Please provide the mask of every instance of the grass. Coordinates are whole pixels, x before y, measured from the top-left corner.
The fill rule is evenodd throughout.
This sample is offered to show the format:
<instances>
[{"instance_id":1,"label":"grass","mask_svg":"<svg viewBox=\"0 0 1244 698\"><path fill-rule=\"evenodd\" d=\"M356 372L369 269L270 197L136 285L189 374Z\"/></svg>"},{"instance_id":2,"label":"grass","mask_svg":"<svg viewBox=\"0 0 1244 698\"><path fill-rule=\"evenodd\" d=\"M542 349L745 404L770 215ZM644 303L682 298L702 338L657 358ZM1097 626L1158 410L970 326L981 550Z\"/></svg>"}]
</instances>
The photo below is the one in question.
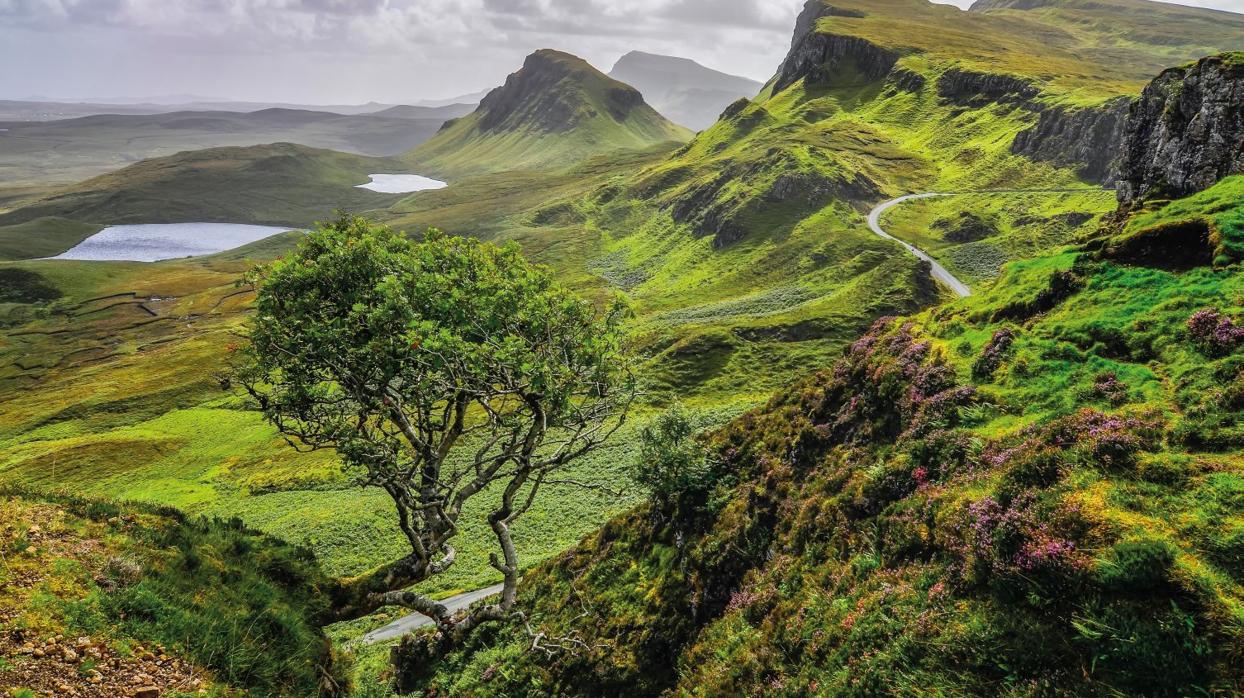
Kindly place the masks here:
<instances>
[{"instance_id":1,"label":"grass","mask_svg":"<svg viewBox=\"0 0 1244 698\"><path fill-rule=\"evenodd\" d=\"M49 668L18 648L24 643L43 643L48 637L88 637L119 658L109 671L142 671L141 647L155 648L191 663L209 695L315 696L324 677L346 681L313 618L319 611L313 589L322 577L310 553L248 530L237 521L192 520L171 509L119 504L62 495L47 496L10 488L0 494L5 564L0 569L0 611L6 619L6 654L0 674L26 666L38 675ZM91 667L88 657L79 669L83 679ZM7 683L19 674L13 673L0 680Z\"/></svg>"},{"instance_id":2,"label":"grass","mask_svg":"<svg viewBox=\"0 0 1244 698\"><path fill-rule=\"evenodd\" d=\"M1178 272L1117 262L1091 252L1073 249L1009 264L991 289L903 319L880 320L833 368L798 382L712 437L723 480L705 501L656 510L648 504L614 520L565 555L527 574L523 584L533 624L551 637L571 636L590 649L545 657L526 652L528 635L515 625L472 640L435 667L414 668L416 689L451 695L539 692L734 695L762 691L767 695L1052 694L1231 694L1244 686L1236 656L1244 646L1244 557L1240 557L1240 493L1244 491L1239 384L1243 342L1232 332L1207 345L1188 322L1204 307L1238 324L1244 312L1239 266L1202 266ZM1205 216L1189 199L1177 211Z\"/></svg>"},{"instance_id":3,"label":"grass","mask_svg":"<svg viewBox=\"0 0 1244 698\"><path fill-rule=\"evenodd\" d=\"M224 148L195 151L147 161L78 184L31 204L0 215L0 258L26 258L59 254L106 225L143 223L202 222L237 222L304 227L330 216L338 207L358 211L381 208L401 197L373 192L355 187L366 182L370 173L404 171L407 166L395 160L351 155L290 144L277 144L247 148Z\"/></svg>"},{"instance_id":4,"label":"grass","mask_svg":"<svg viewBox=\"0 0 1244 698\"><path fill-rule=\"evenodd\" d=\"M18 255L30 235L47 234L44 251L108 222L184 218L296 224L342 203L416 234L429 225L499 241L514 240L576 291L595 299L624 292L637 312L629 333L648 389L645 414L603 454L578 464L573 475L619 487L643 416L678 398L725 420L815 369L830 366L880 315L918 315L920 330L962 382L975 382L983 400L967 412L969 451L1066 418L1078 408L1117 409L1113 373L1129 411L1157 410L1170 426L1171 448L1141 455L1136 478L1076 470L1063 495L1092 509L1101 569L1127 568L1138 554L1113 545L1155 537L1174 546L1178 587L1209 612L1190 617L1227 635L1238 612L1233 515L1238 424L1220 406L1233 395L1232 359L1202 357L1182 339L1181 324L1202 305L1240 313L1231 262L1183 273L1133 267L1064 248L1094 226L1069 214L1108 211L1106 194L978 197L969 208L998 229L980 240L960 244L930 231L965 208L959 196L895 208L885 224L970 280L978 297L952 303L910 256L865 229L864 214L877 201L908 192L1081 186L1072 173L1011 154L1013 136L1035 122L1033 111L1013 104L954 105L937 96L936 79L953 66L1036 78L1050 104L1089 104L1136 89L1151 71L1119 66L1183 55L1194 48L1145 37L1106 1L1078 16L1002 11L977 16L905 0L836 0L869 16L825 19L821 26L903 49L900 66L925 77L925 86L909 91L885 83L822 85L799 82L777 94L767 93L681 147L640 129L618 142L643 149L613 152L529 134L483 138L469 118L446 131L498 165L551 168L500 173L446 156L444 171L463 175L443 190L391 197L353 189L363 174L394 169L394 163L288 147L211 151L136 166L0 217L0 253ZM883 677L960 694L1004 686L1023 692L1017 677L1037 674L1015 636L1066 640L1013 598L963 594L929 603L933 587L966 552L920 548L918 530L957 541L952 515L973 500L1007 491L994 476L878 514L864 505L885 495L884 482L910 482L920 450L910 443L794 463L782 446L813 402L733 429L750 452L738 472L755 478L724 494L709 530L653 530L643 508L592 531L639 500L566 489L542 500L515 531L525 563L538 621L565 632L579 589L588 589L608 650L539 667L527 660L521 635L500 630L441 667L442 688L462 694L537 692L591 677L600 692L670 688L727 694L781 679L774 692L878 692ZM251 260L281 254L291 234L206 259L152 264L27 262L0 266L37 273L62 298L0 305L0 398L0 480L171 504L193 513L241 517L251 526L313 548L329 574L360 572L401 551L384 495L356 488L328 455L293 455L255 415L220 389L214 376L250 302L232 284ZM1059 617L1111 668L1176 654L1125 655L1139 640L1117 629L1122 622L1151 630L1109 597L1104 608L1086 603ZM488 534L475 518L463 527L458 565L423 590L442 595L490 583ZM998 329L1023 326L1021 334L986 378L972 371ZM1151 215L1179 221L1239 198L1231 184L1185 210L1174 204ZM1085 654L1060 645L1051 681L1074 692ZM802 677L785 658L788 647L804 648L826 636ZM360 672L374 680L388 647L361 651ZM1141 609L1176 627L1192 612L1168 606ZM846 685L845 656L867 657L860 685ZM385 619L377 617L332 631L344 643ZM857 606L867 610L858 638L842 627ZM944 635L919 629L960 609ZM1006 646L1008 667L972 648ZM906 560L902 540L928 554L926 565ZM731 591L756 586L762 598L741 597L728 614ZM685 600L695 593L705 614L688 621ZM1214 213L1229 242L1234 212ZM937 666L964 666L965 679L939 673ZM920 647L944 648L923 662L913 658ZM816 624L803 625L794 608L810 608Z\"/></svg>"}]
</instances>

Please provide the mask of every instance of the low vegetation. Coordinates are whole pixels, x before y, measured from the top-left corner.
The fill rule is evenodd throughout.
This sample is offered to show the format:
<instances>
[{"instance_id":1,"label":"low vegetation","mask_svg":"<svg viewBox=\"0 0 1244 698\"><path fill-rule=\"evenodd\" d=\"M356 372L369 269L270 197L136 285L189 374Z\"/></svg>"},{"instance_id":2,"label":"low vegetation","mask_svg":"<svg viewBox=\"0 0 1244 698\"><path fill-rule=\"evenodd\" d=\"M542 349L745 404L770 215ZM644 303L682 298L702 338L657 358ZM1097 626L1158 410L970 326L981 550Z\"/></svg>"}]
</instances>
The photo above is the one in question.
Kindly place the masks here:
<instances>
[{"instance_id":1,"label":"low vegetation","mask_svg":"<svg viewBox=\"0 0 1244 698\"><path fill-rule=\"evenodd\" d=\"M115 696L121 691L150 690L185 695L309 696L343 694L349 687L348 667L340 662L316 623L321 601L315 590L325 581L310 550L289 545L246 528L239 520L193 520L174 510L7 489L0 494L0 545L4 562L0 569L0 618L6 630L0 638L0 688L37 695Z\"/></svg>"}]
</instances>

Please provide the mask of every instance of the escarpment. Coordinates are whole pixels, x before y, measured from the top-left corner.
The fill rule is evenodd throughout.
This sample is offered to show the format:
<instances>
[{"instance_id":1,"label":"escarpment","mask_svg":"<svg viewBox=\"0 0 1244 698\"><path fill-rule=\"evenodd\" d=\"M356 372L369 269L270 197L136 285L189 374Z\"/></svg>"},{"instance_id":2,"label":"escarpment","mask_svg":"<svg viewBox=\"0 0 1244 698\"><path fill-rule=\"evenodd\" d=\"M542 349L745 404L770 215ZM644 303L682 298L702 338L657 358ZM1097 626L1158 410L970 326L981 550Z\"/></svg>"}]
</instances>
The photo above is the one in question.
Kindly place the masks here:
<instances>
[{"instance_id":1,"label":"escarpment","mask_svg":"<svg viewBox=\"0 0 1244 698\"><path fill-rule=\"evenodd\" d=\"M937 90L940 97L954 103L969 106L976 106L989 102L1004 102L1021 103L1035 98L1041 91L1029 81L1012 75L985 73L957 68L950 68L937 80Z\"/></svg>"},{"instance_id":2,"label":"escarpment","mask_svg":"<svg viewBox=\"0 0 1244 698\"><path fill-rule=\"evenodd\" d=\"M1016 135L1011 147L1011 153L1059 166L1074 168L1079 176L1087 180L1104 184L1112 184L1117 176L1115 168L1118 152L1117 144L1122 142L1126 119L1132 101L1123 96L1096 107L1073 110L1057 107L1042 111L1034 126Z\"/></svg>"},{"instance_id":3,"label":"escarpment","mask_svg":"<svg viewBox=\"0 0 1244 698\"><path fill-rule=\"evenodd\" d=\"M1132 109L1125 132L1118 190L1119 202L1127 208L1148 199L1183 197L1204 190L1223 177L1244 172L1244 53L1229 53L1204 58L1194 64L1165 71L1146 88Z\"/></svg>"},{"instance_id":4,"label":"escarpment","mask_svg":"<svg viewBox=\"0 0 1244 698\"><path fill-rule=\"evenodd\" d=\"M818 22L825 17L862 17L863 13L853 10L844 10L825 4L820 0L809 0L797 21L790 51L779 70L774 83L774 91L781 91L802 79L810 83L839 84L880 80L888 75L900 58L897 53L859 37L816 31Z\"/></svg>"}]
</instances>

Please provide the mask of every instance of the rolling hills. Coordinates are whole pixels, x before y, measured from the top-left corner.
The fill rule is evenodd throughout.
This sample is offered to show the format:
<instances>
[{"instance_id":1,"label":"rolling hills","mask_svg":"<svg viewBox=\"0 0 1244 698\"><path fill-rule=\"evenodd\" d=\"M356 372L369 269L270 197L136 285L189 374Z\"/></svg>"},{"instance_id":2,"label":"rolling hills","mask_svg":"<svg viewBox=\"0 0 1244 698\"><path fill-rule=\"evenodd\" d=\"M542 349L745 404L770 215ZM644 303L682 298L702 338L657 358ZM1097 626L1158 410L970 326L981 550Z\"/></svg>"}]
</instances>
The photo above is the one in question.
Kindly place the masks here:
<instances>
[{"instance_id":1,"label":"rolling hills","mask_svg":"<svg viewBox=\"0 0 1244 698\"><path fill-rule=\"evenodd\" d=\"M51 256L68 249L104 225L129 223L234 222L305 227L332 214L338 207L363 211L383 207L401 197L355 188L367 182L370 173L401 172L405 166L396 160L355 155L285 143L271 145L197 150L149 160L69 187L29 205L0 215L0 258L23 258Z\"/></svg>"},{"instance_id":2,"label":"rolling hills","mask_svg":"<svg viewBox=\"0 0 1244 698\"><path fill-rule=\"evenodd\" d=\"M617 518L571 551L526 575L530 619L546 637L567 638L583 651L543 655L517 650L531 641L517 625L459 648L435 668L402 659L419 656L419 639L407 637L396 651L399 688L445 695L516 694L545 689L563 695L1142 695L1237 694L1244 686L1238 655L1244 650L1244 458L1244 403L1240 399L1244 348L1239 243L1244 168L1238 165L1175 200L1121 190L1117 213L1075 245L1014 262L984 292L906 317L881 317L834 361L705 439L711 467L702 480ZM1240 105L1243 78L1227 54L1163 75L1153 85L1171 101L1201 104L1198 120L1170 122L1170 140L1226 142L1228 158L1241 149L1227 137L1237 122L1207 117L1222 105ZM1117 147L1140 153L1153 140L1137 109ZM1170 161L1156 155L1124 162L1125 181ZM1224 154L1192 147L1182 153L1200 168L1211 167Z\"/></svg>"},{"instance_id":3,"label":"rolling hills","mask_svg":"<svg viewBox=\"0 0 1244 698\"><path fill-rule=\"evenodd\" d=\"M431 138L446 120L464 112L464 107L436 108L402 107L388 113L350 115L294 109L274 108L250 112L188 111L146 115L110 114L42 122L0 122L0 177L7 187L23 184L62 184L109 172L145 159L168 156L187 150L291 142L311 147L374 156L396 156Z\"/></svg>"}]
</instances>

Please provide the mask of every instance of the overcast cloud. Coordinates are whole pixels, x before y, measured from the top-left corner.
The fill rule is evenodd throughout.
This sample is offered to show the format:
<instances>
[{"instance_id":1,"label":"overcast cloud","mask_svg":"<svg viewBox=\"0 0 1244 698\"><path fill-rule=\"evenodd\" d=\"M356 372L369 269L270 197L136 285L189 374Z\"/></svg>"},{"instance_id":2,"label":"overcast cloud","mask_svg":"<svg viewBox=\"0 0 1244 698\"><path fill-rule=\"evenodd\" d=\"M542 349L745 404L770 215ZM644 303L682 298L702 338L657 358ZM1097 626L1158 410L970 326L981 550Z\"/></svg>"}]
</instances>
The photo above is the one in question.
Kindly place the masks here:
<instances>
[{"instance_id":1,"label":"overcast cloud","mask_svg":"<svg viewBox=\"0 0 1244 698\"><path fill-rule=\"evenodd\" d=\"M684 56L718 69L764 81L785 53L800 0L0 0L0 99L41 95L59 98L131 98L189 94L220 98L317 103L399 102L456 95L497 85L535 48L552 47L578 54L606 72L620 55L634 49ZM1244 0L1181 0L1181 4L1244 10ZM967 6L971 0L956 0L952 4Z\"/></svg>"}]
</instances>

